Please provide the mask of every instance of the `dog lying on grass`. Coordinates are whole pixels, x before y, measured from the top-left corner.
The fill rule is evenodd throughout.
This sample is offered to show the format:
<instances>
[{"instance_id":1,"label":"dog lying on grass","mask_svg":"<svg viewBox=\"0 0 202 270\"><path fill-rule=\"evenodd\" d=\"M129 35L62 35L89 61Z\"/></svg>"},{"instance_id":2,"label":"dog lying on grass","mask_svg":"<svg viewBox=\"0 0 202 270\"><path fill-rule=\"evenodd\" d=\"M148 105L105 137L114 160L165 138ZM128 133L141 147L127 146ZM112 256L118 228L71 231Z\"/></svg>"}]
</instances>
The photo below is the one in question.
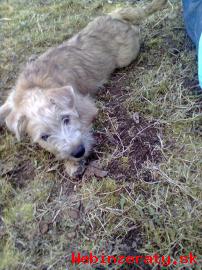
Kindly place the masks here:
<instances>
[{"instance_id":1,"label":"dog lying on grass","mask_svg":"<svg viewBox=\"0 0 202 270\"><path fill-rule=\"evenodd\" d=\"M90 22L84 29L67 41L55 48L50 49L34 61L29 62L22 73L20 75L14 88L0 109L0 123L5 122L9 130L15 134L19 141L24 133L28 135L32 138L32 140L53 154L59 159L65 160L66 165L66 169L70 176L74 176L82 171L82 161L88 156L93 144L93 138L91 132L91 124L97 113L95 104L90 96L101 86L106 82L109 76L116 68L120 68L128 66L138 55L140 47L140 35L139 26L144 19L155 12L161 9L166 4L167 0L152 0L154 1L142 8L123 8L115 11L108 15L99 17Z\"/></svg>"}]
</instances>

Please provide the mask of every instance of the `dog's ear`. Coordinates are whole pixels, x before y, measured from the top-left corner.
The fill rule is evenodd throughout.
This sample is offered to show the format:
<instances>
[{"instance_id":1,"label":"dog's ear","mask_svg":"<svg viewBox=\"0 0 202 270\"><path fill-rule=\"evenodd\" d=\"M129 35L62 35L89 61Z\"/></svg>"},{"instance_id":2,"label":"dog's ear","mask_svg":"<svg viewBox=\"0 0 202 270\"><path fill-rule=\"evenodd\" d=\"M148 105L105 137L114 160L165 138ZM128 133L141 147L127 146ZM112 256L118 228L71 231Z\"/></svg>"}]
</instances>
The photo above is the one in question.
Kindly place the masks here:
<instances>
[{"instance_id":1,"label":"dog's ear","mask_svg":"<svg viewBox=\"0 0 202 270\"><path fill-rule=\"evenodd\" d=\"M26 131L27 123L28 125L28 120L26 116L25 115L21 115L18 120L17 122L16 133L15 133L18 140L19 142L21 138L21 137L25 135Z\"/></svg>"},{"instance_id":2,"label":"dog's ear","mask_svg":"<svg viewBox=\"0 0 202 270\"><path fill-rule=\"evenodd\" d=\"M57 105L62 105L66 107L67 105L69 108L73 108L75 104L75 94L74 90L72 86L66 86L64 87L51 89L46 92L48 93L46 93L51 103Z\"/></svg>"},{"instance_id":3,"label":"dog's ear","mask_svg":"<svg viewBox=\"0 0 202 270\"><path fill-rule=\"evenodd\" d=\"M26 116L24 115L20 115L14 111L13 110L6 118L6 124L9 130L10 130L14 133L15 133L17 140L20 141L22 136L25 134L26 129L28 121Z\"/></svg>"},{"instance_id":4,"label":"dog's ear","mask_svg":"<svg viewBox=\"0 0 202 270\"><path fill-rule=\"evenodd\" d=\"M97 109L95 104L91 97L87 96L84 96L78 95L76 101L76 108L79 115L82 121L83 122L84 122L86 126L90 126L93 121L95 118L98 112L98 109Z\"/></svg>"}]
</instances>

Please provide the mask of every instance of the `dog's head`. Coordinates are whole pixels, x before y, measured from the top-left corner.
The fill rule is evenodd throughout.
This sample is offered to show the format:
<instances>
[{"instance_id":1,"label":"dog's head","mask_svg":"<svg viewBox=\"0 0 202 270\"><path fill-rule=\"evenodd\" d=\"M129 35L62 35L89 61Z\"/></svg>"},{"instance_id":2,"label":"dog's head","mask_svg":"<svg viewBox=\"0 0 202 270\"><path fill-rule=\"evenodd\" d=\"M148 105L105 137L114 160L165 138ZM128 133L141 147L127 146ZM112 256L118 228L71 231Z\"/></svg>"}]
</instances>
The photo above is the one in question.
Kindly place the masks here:
<instances>
[{"instance_id":1,"label":"dog's head","mask_svg":"<svg viewBox=\"0 0 202 270\"><path fill-rule=\"evenodd\" d=\"M96 115L97 110L92 100L87 96L83 96L79 94L70 86L66 86L61 88L48 89L42 90L37 88L28 90L20 97L14 97L15 94L12 94L0 109L0 118L4 118L8 128L15 133L18 140L26 133L36 142L44 148L55 155L59 159L80 159L88 155L93 143L93 139L90 131L91 129L91 124Z\"/></svg>"}]
</instances>

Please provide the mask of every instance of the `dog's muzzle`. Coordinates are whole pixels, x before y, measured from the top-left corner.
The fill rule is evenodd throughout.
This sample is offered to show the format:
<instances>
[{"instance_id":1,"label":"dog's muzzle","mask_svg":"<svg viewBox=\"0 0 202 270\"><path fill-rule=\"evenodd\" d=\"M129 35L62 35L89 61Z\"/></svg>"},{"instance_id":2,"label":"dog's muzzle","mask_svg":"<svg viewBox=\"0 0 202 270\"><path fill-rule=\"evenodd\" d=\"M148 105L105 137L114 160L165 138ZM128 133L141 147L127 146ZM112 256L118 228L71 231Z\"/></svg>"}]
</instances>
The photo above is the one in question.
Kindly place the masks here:
<instances>
[{"instance_id":1,"label":"dog's muzzle","mask_svg":"<svg viewBox=\"0 0 202 270\"><path fill-rule=\"evenodd\" d=\"M85 153L85 149L84 145L80 145L70 154L75 158L81 158Z\"/></svg>"}]
</instances>

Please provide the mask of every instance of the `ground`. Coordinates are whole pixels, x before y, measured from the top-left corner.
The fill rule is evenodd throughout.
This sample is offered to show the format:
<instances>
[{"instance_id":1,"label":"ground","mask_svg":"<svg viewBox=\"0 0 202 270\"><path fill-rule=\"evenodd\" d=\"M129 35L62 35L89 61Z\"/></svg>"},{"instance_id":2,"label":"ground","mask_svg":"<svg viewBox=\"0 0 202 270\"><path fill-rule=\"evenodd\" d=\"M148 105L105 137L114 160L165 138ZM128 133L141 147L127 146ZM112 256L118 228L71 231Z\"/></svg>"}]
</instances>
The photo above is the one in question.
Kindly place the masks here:
<instances>
[{"instance_id":1,"label":"ground","mask_svg":"<svg viewBox=\"0 0 202 270\"><path fill-rule=\"evenodd\" d=\"M180 255L192 253L200 259L202 241L200 233L201 209L202 142L201 137L201 95L198 87L196 61L196 52L184 29L181 6L179 1L170 0L168 8L149 18L144 22L141 28L143 44L138 59L127 68L116 71L107 85L96 96L99 115L93 127L97 144L89 160L89 167L81 179L69 179L64 172L62 163L55 161L54 157L32 143L27 139L19 143L5 127L1 127L0 132L0 270L93 269L85 265L71 266L71 251L87 254L90 250L96 255L104 253L110 255L146 255L151 254L170 255L172 260L179 260ZM2 0L0 4L0 98L2 102L13 85L22 67L32 54L38 55L50 47L59 44L74 34L93 18L123 5L140 5L150 1L114 1L98 0L94 1L82 0L73 1L69 0ZM140 261L140 265L121 266L109 265L106 269L152 269ZM199 264L190 266L170 266L169 269L201 269ZM94 269L105 269L97 265Z\"/></svg>"}]
</instances>

